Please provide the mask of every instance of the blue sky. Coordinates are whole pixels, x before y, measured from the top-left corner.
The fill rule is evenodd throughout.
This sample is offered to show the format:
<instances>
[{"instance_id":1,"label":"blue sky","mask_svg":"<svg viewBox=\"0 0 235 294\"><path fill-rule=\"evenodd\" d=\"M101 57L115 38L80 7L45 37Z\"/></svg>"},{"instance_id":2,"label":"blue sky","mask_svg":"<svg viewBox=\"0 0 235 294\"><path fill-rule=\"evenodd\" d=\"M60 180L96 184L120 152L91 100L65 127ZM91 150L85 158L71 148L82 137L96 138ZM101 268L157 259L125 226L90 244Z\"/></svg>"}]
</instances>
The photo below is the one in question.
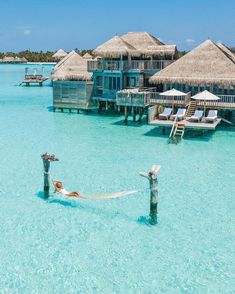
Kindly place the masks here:
<instances>
[{"instance_id":1,"label":"blue sky","mask_svg":"<svg viewBox=\"0 0 235 294\"><path fill-rule=\"evenodd\" d=\"M216 42L221 41L228 46L235 46L235 0L163 0L147 0L143 1L137 0L83 0L58 1L50 0L8 0L1 3L0 7L1 11L0 24L0 51L18 51L27 49L36 50L54 50L60 48L70 50L75 48L84 49L94 48L114 35L117 34L121 35L129 31L147 31L159 38L166 44L176 44L179 49L184 50L188 50L192 48L209 37Z\"/></svg>"}]
</instances>

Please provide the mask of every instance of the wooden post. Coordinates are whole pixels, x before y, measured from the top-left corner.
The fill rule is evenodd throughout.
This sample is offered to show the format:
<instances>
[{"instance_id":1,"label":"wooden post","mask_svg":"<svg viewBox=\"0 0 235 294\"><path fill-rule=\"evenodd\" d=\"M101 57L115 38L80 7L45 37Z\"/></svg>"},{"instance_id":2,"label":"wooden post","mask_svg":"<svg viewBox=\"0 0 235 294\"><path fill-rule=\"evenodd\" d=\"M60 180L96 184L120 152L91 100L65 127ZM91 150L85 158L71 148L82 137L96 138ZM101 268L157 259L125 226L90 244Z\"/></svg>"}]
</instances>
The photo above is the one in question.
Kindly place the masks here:
<instances>
[{"instance_id":1,"label":"wooden post","mask_svg":"<svg viewBox=\"0 0 235 294\"><path fill-rule=\"evenodd\" d=\"M128 122L128 106L125 106L124 111L125 117L124 122L127 126Z\"/></svg>"},{"instance_id":2,"label":"wooden post","mask_svg":"<svg viewBox=\"0 0 235 294\"><path fill-rule=\"evenodd\" d=\"M133 110L133 120L135 123L136 119L136 107L134 105Z\"/></svg>"},{"instance_id":3,"label":"wooden post","mask_svg":"<svg viewBox=\"0 0 235 294\"><path fill-rule=\"evenodd\" d=\"M157 224L158 202L158 190L157 183L158 185L157 176L158 171L159 173L160 167L161 166L153 165L151 169L148 173L141 172L140 175L148 179L149 180L150 192L150 207L149 222L151 225L155 225Z\"/></svg>"},{"instance_id":4,"label":"wooden post","mask_svg":"<svg viewBox=\"0 0 235 294\"><path fill-rule=\"evenodd\" d=\"M50 185L50 178L49 174L50 164L51 161L56 161L60 160L56 158L54 154L52 154L44 153L41 157L43 161L44 171L44 190L45 196L47 196L49 195Z\"/></svg>"},{"instance_id":5,"label":"wooden post","mask_svg":"<svg viewBox=\"0 0 235 294\"><path fill-rule=\"evenodd\" d=\"M143 122L142 121L143 111L141 107L139 109L139 123Z\"/></svg>"}]
</instances>

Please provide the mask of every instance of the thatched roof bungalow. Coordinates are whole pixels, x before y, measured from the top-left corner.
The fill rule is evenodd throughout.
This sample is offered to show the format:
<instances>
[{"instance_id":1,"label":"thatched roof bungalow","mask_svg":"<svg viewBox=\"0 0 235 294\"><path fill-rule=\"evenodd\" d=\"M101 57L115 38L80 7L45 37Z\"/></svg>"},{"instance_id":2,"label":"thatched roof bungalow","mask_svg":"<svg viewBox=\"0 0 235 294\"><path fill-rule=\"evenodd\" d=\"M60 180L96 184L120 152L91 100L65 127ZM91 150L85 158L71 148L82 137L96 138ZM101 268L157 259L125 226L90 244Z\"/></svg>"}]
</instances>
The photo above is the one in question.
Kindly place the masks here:
<instances>
[{"instance_id":1,"label":"thatched roof bungalow","mask_svg":"<svg viewBox=\"0 0 235 294\"><path fill-rule=\"evenodd\" d=\"M15 62L15 58L11 56L4 56L2 61L5 63L14 63Z\"/></svg>"},{"instance_id":2,"label":"thatched roof bungalow","mask_svg":"<svg viewBox=\"0 0 235 294\"><path fill-rule=\"evenodd\" d=\"M123 56L134 55L137 53L135 48L131 45L129 44L125 41L119 36L115 36L109 40L96 48L94 51L94 53L96 56L100 56L104 58L119 58Z\"/></svg>"},{"instance_id":3,"label":"thatched roof bungalow","mask_svg":"<svg viewBox=\"0 0 235 294\"><path fill-rule=\"evenodd\" d=\"M23 61L21 62L27 63L29 61L24 57L20 59Z\"/></svg>"},{"instance_id":4,"label":"thatched roof bungalow","mask_svg":"<svg viewBox=\"0 0 235 294\"><path fill-rule=\"evenodd\" d=\"M91 98L92 96L93 88L92 73L87 72L87 60L82 57L74 51L72 51L58 64L52 77L53 83L53 106L55 110L57 108L62 109L66 108L73 109L89 109L96 108L96 106Z\"/></svg>"},{"instance_id":5,"label":"thatched roof bungalow","mask_svg":"<svg viewBox=\"0 0 235 294\"><path fill-rule=\"evenodd\" d=\"M176 45L166 45L150 34L146 32L129 32L121 37L119 36L115 36L106 42L99 46L94 50L94 55L103 57L104 58L119 58L124 56L139 57L143 56L150 57L174 57L177 51Z\"/></svg>"},{"instance_id":6,"label":"thatched roof bungalow","mask_svg":"<svg viewBox=\"0 0 235 294\"><path fill-rule=\"evenodd\" d=\"M67 54L68 53L63 50L63 49L59 49L52 57L56 60L60 60L64 58Z\"/></svg>"},{"instance_id":7,"label":"thatched roof bungalow","mask_svg":"<svg viewBox=\"0 0 235 294\"><path fill-rule=\"evenodd\" d=\"M87 54L86 52L83 56L84 59L91 60L93 58L92 55L87 52Z\"/></svg>"},{"instance_id":8,"label":"thatched roof bungalow","mask_svg":"<svg viewBox=\"0 0 235 294\"><path fill-rule=\"evenodd\" d=\"M87 71L87 60L83 58L78 54L74 51L71 51L62 61L58 63L54 69L55 72L52 76L52 80L69 81L91 81L92 79L92 74L88 72Z\"/></svg>"},{"instance_id":9,"label":"thatched roof bungalow","mask_svg":"<svg viewBox=\"0 0 235 294\"><path fill-rule=\"evenodd\" d=\"M73 50L68 54L61 60L55 65L54 70L54 71L58 70L61 66L65 66L66 64L69 65L69 64L71 65L72 60L69 58L74 55L75 51ZM76 52L77 56L76 54L77 58L83 59L82 58L82 56L81 56L77 53Z\"/></svg>"},{"instance_id":10,"label":"thatched roof bungalow","mask_svg":"<svg viewBox=\"0 0 235 294\"><path fill-rule=\"evenodd\" d=\"M185 55L159 72L154 75L150 78L150 82L154 84L184 84L192 86L218 85L224 87L229 87L235 85L235 62L231 56L231 54L226 53L227 49L225 50L221 45L217 45L210 40L207 40L201 44L190 52Z\"/></svg>"},{"instance_id":11,"label":"thatched roof bungalow","mask_svg":"<svg viewBox=\"0 0 235 294\"><path fill-rule=\"evenodd\" d=\"M122 37L125 41L135 47L136 49L139 53L139 55L144 55L148 56L157 57L169 56L171 57L175 55L177 51L176 45L166 45L159 40L157 38L146 32L129 32L122 36Z\"/></svg>"}]
</instances>

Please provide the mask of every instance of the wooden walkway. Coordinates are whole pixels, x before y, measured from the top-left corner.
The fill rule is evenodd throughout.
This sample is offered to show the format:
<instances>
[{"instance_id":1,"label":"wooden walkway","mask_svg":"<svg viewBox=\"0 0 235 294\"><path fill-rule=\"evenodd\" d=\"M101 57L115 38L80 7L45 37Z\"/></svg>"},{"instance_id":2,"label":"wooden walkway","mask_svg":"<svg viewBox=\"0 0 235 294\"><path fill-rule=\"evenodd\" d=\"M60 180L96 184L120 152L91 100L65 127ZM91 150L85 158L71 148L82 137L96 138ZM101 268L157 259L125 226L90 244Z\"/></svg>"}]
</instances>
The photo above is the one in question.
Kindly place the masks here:
<instances>
[{"instance_id":1,"label":"wooden walkway","mask_svg":"<svg viewBox=\"0 0 235 294\"><path fill-rule=\"evenodd\" d=\"M24 79L20 85L26 84L24 85L29 86L31 85L29 84L39 84L39 86L42 86L45 81L49 79L49 77L45 77L40 75L26 75Z\"/></svg>"},{"instance_id":2,"label":"wooden walkway","mask_svg":"<svg viewBox=\"0 0 235 294\"><path fill-rule=\"evenodd\" d=\"M215 122L213 122L209 123L202 119L202 121L200 122L193 122L185 120L179 121L179 123L184 124L185 128L186 129L205 130L215 130L218 125L220 124L221 120L219 117ZM167 127L172 128L174 121L170 120L162 120L156 119L152 121L148 124L162 127Z\"/></svg>"}]
</instances>

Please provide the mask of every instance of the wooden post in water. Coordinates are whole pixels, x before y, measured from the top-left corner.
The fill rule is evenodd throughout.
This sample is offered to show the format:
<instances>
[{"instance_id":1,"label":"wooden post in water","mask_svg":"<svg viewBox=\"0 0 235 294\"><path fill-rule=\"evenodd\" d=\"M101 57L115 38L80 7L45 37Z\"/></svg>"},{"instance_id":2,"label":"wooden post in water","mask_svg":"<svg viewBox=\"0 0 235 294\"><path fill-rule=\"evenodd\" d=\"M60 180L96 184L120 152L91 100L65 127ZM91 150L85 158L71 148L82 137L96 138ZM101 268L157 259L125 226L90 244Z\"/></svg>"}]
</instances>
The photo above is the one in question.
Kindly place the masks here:
<instances>
[{"instance_id":1,"label":"wooden post in water","mask_svg":"<svg viewBox=\"0 0 235 294\"><path fill-rule=\"evenodd\" d=\"M41 157L43 161L44 173L44 194L48 196L50 188L50 175L49 177L50 162L55 161L56 161L60 160L56 158L54 154L52 154L44 153Z\"/></svg>"},{"instance_id":2,"label":"wooden post in water","mask_svg":"<svg viewBox=\"0 0 235 294\"><path fill-rule=\"evenodd\" d=\"M139 111L139 123L141 123L142 122L143 110L140 106Z\"/></svg>"},{"instance_id":3,"label":"wooden post in water","mask_svg":"<svg viewBox=\"0 0 235 294\"><path fill-rule=\"evenodd\" d=\"M125 125L129 124L128 123L128 106L125 106L124 111L125 118L124 121Z\"/></svg>"},{"instance_id":4,"label":"wooden post in water","mask_svg":"<svg viewBox=\"0 0 235 294\"><path fill-rule=\"evenodd\" d=\"M133 120L135 123L136 119L136 107L134 105L133 110Z\"/></svg>"},{"instance_id":5,"label":"wooden post in water","mask_svg":"<svg viewBox=\"0 0 235 294\"><path fill-rule=\"evenodd\" d=\"M158 171L159 173L160 167L161 166L153 165L151 169L148 173L141 172L140 175L148 179L149 180L150 190L150 207L149 222L151 225L155 225L157 224L158 202L158 190L157 183L158 185L157 176Z\"/></svg>"}]
</instances>

